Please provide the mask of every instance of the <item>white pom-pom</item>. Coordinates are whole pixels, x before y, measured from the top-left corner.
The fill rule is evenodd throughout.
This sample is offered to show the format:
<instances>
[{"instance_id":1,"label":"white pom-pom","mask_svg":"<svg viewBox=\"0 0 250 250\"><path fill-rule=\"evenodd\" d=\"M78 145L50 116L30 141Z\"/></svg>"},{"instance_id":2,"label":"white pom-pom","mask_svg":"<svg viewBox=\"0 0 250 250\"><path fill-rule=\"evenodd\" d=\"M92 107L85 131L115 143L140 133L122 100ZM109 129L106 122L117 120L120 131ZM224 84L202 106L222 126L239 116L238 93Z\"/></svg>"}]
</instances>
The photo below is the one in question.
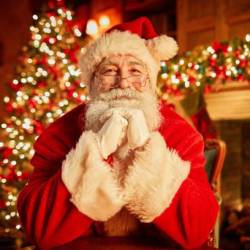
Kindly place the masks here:
<instances>
[{"instance_id":1,"label":"white pom-pom","mask_svg":"<svg viewBox=\"0 0 250 250\"><path fill-rule=\"evenodd\" d=\"M178 48L178 46L175 40L172 38L165 35L161 35L161 36L151 39L145 41L146 45L150 52L158 61L163 60L167 60L173 57L177 54Z\"/></svg>"}]
</instances>

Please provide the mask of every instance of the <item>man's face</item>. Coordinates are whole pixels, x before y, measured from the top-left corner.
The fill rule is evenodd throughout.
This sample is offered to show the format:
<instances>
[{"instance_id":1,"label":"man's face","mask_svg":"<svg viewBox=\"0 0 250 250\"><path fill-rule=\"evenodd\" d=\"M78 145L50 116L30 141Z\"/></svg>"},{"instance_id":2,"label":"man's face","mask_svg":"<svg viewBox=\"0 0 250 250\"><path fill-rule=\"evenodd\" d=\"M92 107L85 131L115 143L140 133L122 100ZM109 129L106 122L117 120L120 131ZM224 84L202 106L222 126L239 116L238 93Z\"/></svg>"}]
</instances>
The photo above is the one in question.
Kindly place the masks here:
<instances>
[{"instance_id":1,"label":"man's face","mask_svg":"<svg viewBox=\"0 0 250 250\"><path fill-rule=\"evenodd\" d=\"M92 84L91 92L94 92L94 96L98 95L102 93L110 91L113 89L127 89L127 88L141 92L149 90L149 85L150 87L148 73L145 65L139 60L132 56L128 55L114 55L104 59L99 65L95 73L94 74L94 78Z\"/></svg>"},{"instance_id":2,"label":"man's face","mask_svg":"<svg viewBox=\"0 0 250 250\"><path fill-rule=\"evenodd\" d=\"M90 97L91 97L86 114L85 127L88 130L98 131L103 125L99 121L100 116L109 109L118 107L139 109L142 110L145 116L150 130L153 130L158 127L160 120L157 98L155 93L151 88L146 66L140 61L134 57L129 55L115 55L104 59L99 65L94 75L92 83L91 82Z\"/></svg>"}]
</instances>

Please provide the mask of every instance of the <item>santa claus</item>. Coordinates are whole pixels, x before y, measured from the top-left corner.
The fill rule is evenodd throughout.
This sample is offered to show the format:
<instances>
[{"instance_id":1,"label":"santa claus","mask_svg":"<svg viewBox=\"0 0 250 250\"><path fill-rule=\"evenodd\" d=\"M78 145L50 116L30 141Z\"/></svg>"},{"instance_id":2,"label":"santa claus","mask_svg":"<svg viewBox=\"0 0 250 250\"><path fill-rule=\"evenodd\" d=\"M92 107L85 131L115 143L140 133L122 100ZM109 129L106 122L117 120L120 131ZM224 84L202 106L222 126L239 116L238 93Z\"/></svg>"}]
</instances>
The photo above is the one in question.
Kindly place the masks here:
<instances>
[{"instance_id":1,"label":"santa claus","mask_svg":"<svg viewBox=\"0 0 250 250\"><path fill-rule=\"evenodd\" d=\"M91 235L122 236L143 235L144 229L150 224L158 232L184 248L196 248L205 242L215 222L218 210L218 204L211 190L204 167L204 149L202 137L186 122L166 106L158 104L155 92L160 60L166 60L176 55L177 45L173 39L164 35L158 36L149 20L144 17L131 22L117 25L91 44L82 55L80 60L83 81L89 84L90 100L88 104L79 106L59 119L46 129L34 144L35 154L32 160L34 171L28 183L19 195L18 206L20 217L28 239L43 249L59 246L77 238Z\"/></svg>"}]
</instances>

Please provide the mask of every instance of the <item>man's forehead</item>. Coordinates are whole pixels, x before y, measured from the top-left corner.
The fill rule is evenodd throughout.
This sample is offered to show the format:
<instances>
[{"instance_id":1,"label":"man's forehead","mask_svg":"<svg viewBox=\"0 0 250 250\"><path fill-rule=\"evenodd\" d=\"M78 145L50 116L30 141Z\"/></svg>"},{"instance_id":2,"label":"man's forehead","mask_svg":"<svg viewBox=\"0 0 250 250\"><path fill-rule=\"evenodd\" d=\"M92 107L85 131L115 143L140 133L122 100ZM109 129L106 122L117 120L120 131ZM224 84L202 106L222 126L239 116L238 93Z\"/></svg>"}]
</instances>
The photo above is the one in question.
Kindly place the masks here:
<instances>
[{"instance_id":1,"label":"man's forehead","mask_svg":"<svg viewBox=\"0 0 250 250\"><path fill-rule=\"evenodd\" d=\"M104 58L104 59L100 64L100 66L112 64L110 65L118 65L125 62L129 64L133 64L137 65L144 66L144 63L135 57L130 55L111 55L111 56Z\"/></svg>"}]
</instances>

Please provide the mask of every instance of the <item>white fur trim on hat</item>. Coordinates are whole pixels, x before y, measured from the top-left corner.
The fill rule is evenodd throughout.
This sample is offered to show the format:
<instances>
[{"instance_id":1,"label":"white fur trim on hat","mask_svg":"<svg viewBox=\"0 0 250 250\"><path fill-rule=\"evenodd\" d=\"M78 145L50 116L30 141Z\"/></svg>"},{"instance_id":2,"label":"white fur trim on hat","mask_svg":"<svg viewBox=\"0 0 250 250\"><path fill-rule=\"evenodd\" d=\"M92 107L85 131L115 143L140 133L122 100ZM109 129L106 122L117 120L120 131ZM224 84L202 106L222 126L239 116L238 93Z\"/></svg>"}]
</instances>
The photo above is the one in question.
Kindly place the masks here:
<instances>
[{"instance_id":1,"label":"white fur trim on hat","mask_svg":"<svg viewBox=\"0 0 250 250\"><path fill-rule=\"evenodd\" d=\"M131 55L142 61L147 67L149 75L151 85L153 89L155 88L157 79L157 75L160 68L160 60L168 59L172 57L176 54L177 50L177 45L175 41L171 38L164 35L148 40L143 39L139 36L128 31L122 31L114 30L113 32L107 33L103 35L91 44L85 50L81 55L80 60L80 66L82 77L82 81L87 84L90 84L92 76L96 69L96 66L106 57L113 55L122 54L126 54Z\"/></svg>"},{"instance_id":2,"label":"white fur trim on hat","mask_svg":"<svg viewBox=\"0 0 250 250\"><path fill-rule=\"evenodd\" d=\"M144 150L138 150L135 154L135 159L132 165L128 167L127 175L124 182L125 188L126 206L130 212L138 217L140 221L148 223L152 221L162 213L165 209L169 207L175 195L182 183L187 177L190 171L190 162L185 161L180 158L176 151L172 150L167 147L163 137L159 132L153 132L149 140L148 144L146 144Z\"/></svg>"},{"instance_id":3,"label":"white fur trim on hat","mask_svg":"<svg viewBox=\"0 0 250 250\"><path fill-rule=\"evenodd\" d=\"M178 50L178 46L175 40L172 38L165 35L161 35L152 39L146 40L146 45L150 51L150 52L158 61L163 60L168 60L175 56Z\"/></svg>"}]
</instances>

